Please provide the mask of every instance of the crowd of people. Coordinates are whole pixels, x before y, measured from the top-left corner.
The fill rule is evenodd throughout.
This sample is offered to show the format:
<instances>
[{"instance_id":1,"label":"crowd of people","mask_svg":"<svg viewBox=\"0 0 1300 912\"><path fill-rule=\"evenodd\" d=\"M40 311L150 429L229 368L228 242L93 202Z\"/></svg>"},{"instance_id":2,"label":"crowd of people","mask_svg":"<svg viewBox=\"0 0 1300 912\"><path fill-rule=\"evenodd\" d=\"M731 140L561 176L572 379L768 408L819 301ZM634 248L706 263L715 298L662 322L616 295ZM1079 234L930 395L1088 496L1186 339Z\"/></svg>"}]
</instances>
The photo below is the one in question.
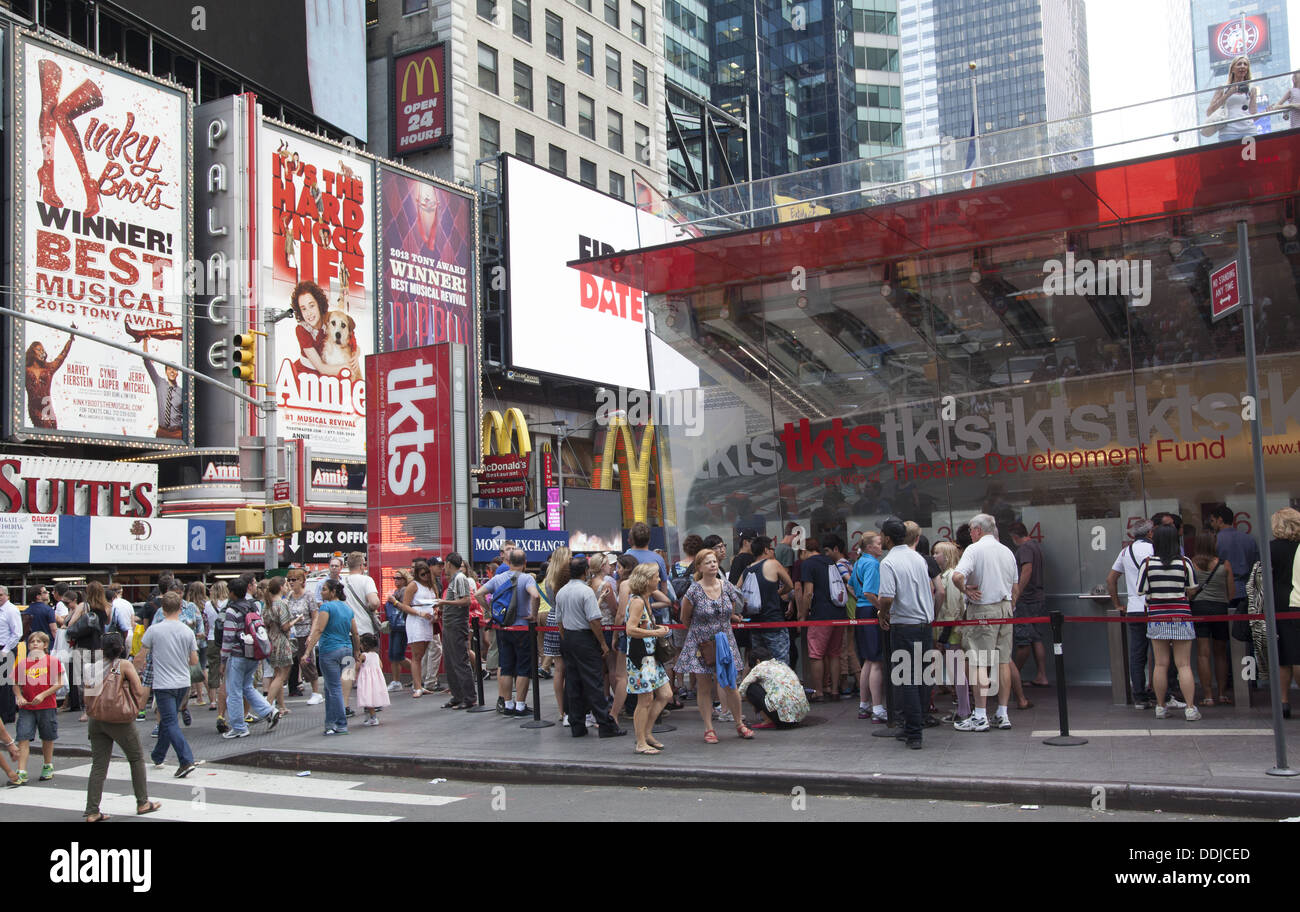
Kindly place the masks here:
<instances>
[{"instance_id":1,"label":"crowd of people","mask_svg":"<svg viewBox=\"0 0 1300 912\"><path fill-rule=\"evenodd\" d=\"M739 739L753 740L756 730L795 728L817 703L859 697L858 719L879 724L898 714L898 740L920 750L925 728L947 723L963 733L1012 728L1011 707L1030 708L1026 688L1049 686L1041 629L1046 600L1043 552L1019 521L1000 533L993 515L979 513L932 549L916 523L891 517L849 546L832 530L816 541L791 523L780 542L746 529L730 562L722 538L687 535L677 562L649 548L650 530L643 522L632 526L630 549L622 555L576 554L558 547L540 573L529 572L524 551L508 541L480 578L458 552L415 561L383 603L361 552L332 560L327 575L313 582L301 568L261 580L251 573L207 587L164 573L143 606L134 607L114 584L40 589L29 607L25 654L12 687L0 687L0 767L12 788L27 784L32 741L41 741L41 781L53 778L59 712L82 712L93 753L85 816L100 821L99 801L114 743L129 760L139 813L151 813L144 754L134 723L154 718L152 760L158 770L174 752L177 779L190 775L198 763L185 737L193 706L207 706L223 739L245 738L256 723L271 731L290 710L283 698L312 692L307 706L324 705L324 735L345 735L359 709L372 727L394 695L408 689L412 699L442 692L448 711L476 708L481 680L496 679L498 714L533 717L527 698L533 673L552 679L563 725L577 738L594 726L601 738L628 735L620 720L631 720L635 752L652 756L666 749L653 732L665 715L695 701L706 744L719 743L715 722L732 725ZM1208 619L1260 610L1262 566L1256 540L1234 528L1232 511L1220 506L1204 529L1189 535L1180 517L1164 512L1134 525L1106 580L1114 607L1138 623L1125 624L1132 703L1164 720L1172 709L1197 722L1201 709L1233 702L1227 650L1230 621ZM1300 610L1300 512L1286 507L1271 516L1272 592L1277 612ZM1300 620L1280 619L1277 634L1283 717L1290 718L1289 689L1300 668ZM24 623L0 586L0 646L13 662ZM917 656L941 655L942 685L908 665ZM1241 624L1259 663L1267 658L1261 623ZM790 624L875 618L875 625ZM386 633L391 674L386 678L378 649ZM935 627L935 623L963 619L1005 623ZM952 710L940 718L935 697L952 696ZM806 650L806 678L797 675L800 648ZM531 621L548 630L519 630ZM1021 674L1032 657L1036 674Z\"/></svg>"}]
</instances>

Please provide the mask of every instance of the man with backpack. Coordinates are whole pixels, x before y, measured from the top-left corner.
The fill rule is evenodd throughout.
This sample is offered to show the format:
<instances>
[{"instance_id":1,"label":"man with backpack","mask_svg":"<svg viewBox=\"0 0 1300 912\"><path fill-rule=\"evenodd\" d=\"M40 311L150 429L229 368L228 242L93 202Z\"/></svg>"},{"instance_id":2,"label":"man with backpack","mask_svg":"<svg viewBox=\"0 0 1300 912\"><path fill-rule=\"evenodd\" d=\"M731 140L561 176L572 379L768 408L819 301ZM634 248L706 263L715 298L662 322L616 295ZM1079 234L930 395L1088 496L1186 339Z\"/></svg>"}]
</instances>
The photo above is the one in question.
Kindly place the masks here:
<instances>
[{"instance_id":1,"label":"man with backpack","mask_svg":"<svg viewBox=\"0 0 1300 912\"><path fill-rule=\"evenodd\" d=\"M793 584L786 569L776 560L772 540L765 535L753 539L752 548L755 558L740 575L740 587L746 603L744 611L747 620L760 623L781 623L785 615L783 602L793 590ZM790 640L788 627L758 629L752 632L752 645L753 649L766 648L777 661L789 665Z\"/></svg>"},{"instance_id":2,"label":"man with backpack","mask_svg":"<svg viewBox=\"0 0 1300 912\"><path fill-rule=\"evenodd\" d=\"M508 555L508 571L496 575L474 593L474 598L483 603L494 625L508 627L526 624L534 617L540 602L540 593L532 576L526 573L526 554L521 548L513 548ZM528 631L497 630L499 670L498 679L499 689L498 712L508 716L529 716L532 712L525 702L534 660L532 638ZM490 602L483 602L483 595L490 596Z\"/></svg>"},{"instance_id":3,"label":"man with backpack","mask_svg":"<svg viewBox=\"0 0 1300 912\"><path fill-rule=\"evenodd\" d=\"M223 623L221 656L225 664L226 700L226 717L230 729L221 735L225 740L247 737L249 733L243 706L246 700L253 715L268 720L268 730L274 729L282 714L266 701L253 681L258 663L270 656L270 643L256 605L248 598L248 591L253 581L252 574L244 574L229 583L230 600L227 604Z\"/></svg>"},{"instance_id":4,"label":"man with backpack","mask_svg":"<svg viewBox=\"0 0 1300 912\"><path fill-rule=\"evenodd\" d=\"M805 619L816 621L847 620L847 593L846 578L835 558L827 555L843 552L843 541L834 533L830 533L822 543L822 551L804 559L801 568L801 581ZM809 701L816 702L839 699L835 679L838 667L844 626L815 626L808 628L809 685L817 692Z\"/></svg>"}]
</instances>

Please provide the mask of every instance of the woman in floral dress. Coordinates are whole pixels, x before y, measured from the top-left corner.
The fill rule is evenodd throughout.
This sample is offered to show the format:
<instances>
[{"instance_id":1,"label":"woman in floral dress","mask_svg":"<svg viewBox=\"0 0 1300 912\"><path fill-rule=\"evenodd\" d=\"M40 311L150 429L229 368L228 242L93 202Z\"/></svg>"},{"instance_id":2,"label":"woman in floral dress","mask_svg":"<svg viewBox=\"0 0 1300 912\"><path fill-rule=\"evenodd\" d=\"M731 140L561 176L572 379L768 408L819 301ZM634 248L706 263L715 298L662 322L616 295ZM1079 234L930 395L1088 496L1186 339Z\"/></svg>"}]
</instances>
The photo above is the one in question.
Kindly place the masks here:
<instances>
[{"instance_id":1,"label":"woman in floral dress","mask_svg":"<svg viewBox=\"0 0 1300 912\"><path fill-rule=\"evenodd\" d=\"M657 563L639 564L628 580L631 592L627 605L626 636L628 640L625 662L627 671L626 692L639 695L634 713L635 751L641 754L659 754L664 745L652 737L652 728L672 695L668 675L654 658L656 640L672 636L667 626L656 626L648 601L659 582Z\"/></svg>"},{"instance_id":2,"label":"woman in floral dress","mask_svg":"<svg viewBox=\"0 0 1300 912\"><path fill-rule=\"evenodd\" d=\"M702 644L706 650L715 641L717 634L723 633L738 674L743 662L731 628L732 618L739 622L745 599L737 588L720 575L717 555L710 549L702 549L696 556L696 578L682 599L681 619L687 630L683 648L675 663L675 671L685 674L696 674L697 705L706 728L705 741L711 744L719 742L712 724L712 698L717 667L716 663L706 665L700 654ZM721 689L720 698L734 718L738 735L745 739L753 739L753 732L744 724L739 693L734 686Z\"/></svg>"},{"instance_id":3,"label":"woman in floral dress","mask_svg":"<svg viewBox=\"0 0 1300 912\"><path fill-rule=\"evenodd\" d=\"M265 607L263 614L263 621L271 647L271 654L267 661L273 671L273 678L267 692L267 699L283 713L290 712L284 706L284 691L294 659L294 645L292 639L293 616L282 595L283 583L280 577L272 577L267 583Z\"/></svg>"}]
</instances>

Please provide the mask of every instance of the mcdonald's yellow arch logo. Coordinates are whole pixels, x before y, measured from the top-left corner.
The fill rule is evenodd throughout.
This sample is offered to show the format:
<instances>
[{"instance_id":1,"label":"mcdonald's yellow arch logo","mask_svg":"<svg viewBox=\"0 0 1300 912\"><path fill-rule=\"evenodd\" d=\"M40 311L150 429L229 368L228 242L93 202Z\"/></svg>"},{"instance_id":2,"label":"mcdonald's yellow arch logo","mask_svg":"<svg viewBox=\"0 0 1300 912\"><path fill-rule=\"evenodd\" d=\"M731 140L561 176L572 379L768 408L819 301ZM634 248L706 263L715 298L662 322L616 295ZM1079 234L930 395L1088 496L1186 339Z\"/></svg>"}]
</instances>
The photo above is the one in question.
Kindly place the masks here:
<instances>
[{"instance_id":1,"label":"mcdonald's yellow arch logo","mask_svg":"<svg viewBox=\"0 0 1300 912\"><path fill-rule=\"evenodd\" d=\"M519 408L509 408L504 417L496 411L490 411L483 416L482 427L481 451L484 456L493 454L493 441L498 455L510 454L510 444L512 435L518 447L517 452L520 456L531 452L531 443L526 421Z\"/></svg>"},{"instance_id":2,"label":"mcdonald's yellow arch logo","mask_svg":"<svg viewBox=\"0 0 1300 912\"><path fill-rule=\"evenodd\" d=\"M654 424L644 425L639 449L635 445L632 428L623 417L611 417L596 473L596 487L610 491L613 487L613 467L619 465L625 525L649 521L649 484L652 477L659 481L658 495L663 504L663 519L666 524L675 524L675 505L671 482L671 471L666 454L656 436ZM656 467L653 460L654 455L659 455L661 465Z\"/></svg>"},{"instance_id":3,"label":"mcdonald's yellow arch logo","mask_svg":"<svg viewBox=\"0 0 1300 912\"><path fill-rule=\"evenodd\" d=\"M406 103L408 96L408 80L414 70L415 76L416 97L422 97L424 93L424 69L427 63L431 75L432 83L432 90L435 94L440 91L439 77L436 64L431 55L426 55L417 60L411 60L407 62L402 79L400 101Z\"/></svg>"}]
</instances>

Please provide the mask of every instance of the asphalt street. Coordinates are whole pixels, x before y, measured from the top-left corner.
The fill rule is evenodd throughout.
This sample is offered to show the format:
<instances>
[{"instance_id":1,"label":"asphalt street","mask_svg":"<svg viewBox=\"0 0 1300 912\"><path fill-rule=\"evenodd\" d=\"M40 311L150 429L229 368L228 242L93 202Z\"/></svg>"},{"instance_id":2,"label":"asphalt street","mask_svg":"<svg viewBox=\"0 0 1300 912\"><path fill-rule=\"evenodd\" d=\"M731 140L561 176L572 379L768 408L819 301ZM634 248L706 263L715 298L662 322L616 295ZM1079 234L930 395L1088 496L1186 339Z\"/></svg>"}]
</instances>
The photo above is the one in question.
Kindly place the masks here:
<instances>
[{"instance_id":1,"label":"asphalt street","mask_svg":"<svg viewBox=\"0 0 1300 912\"><path fill-rule=\"evenodd\" d=\"M655 788L650 770L644 782L621 787L586 787L578 785L495 785L479 782L451 781L258 771L213 764L201 765L188 780L173 779L174 763L158 771L149 765L150 795L164 804L158 813L137 819L125 761L113 760L101 808L117 821L258 822L332 823L414 821L446 822L593 821L627 820L744 822L861 821L991 822L1148 821L1152 822L1229 821L1235 818L1152 812L1108 812L1082 808L890 799ZM67 758L58 763L54 780L0 791L0 818L15 822L77 822L82 818L89 759Z\"/></svg>"}]
</instances>

